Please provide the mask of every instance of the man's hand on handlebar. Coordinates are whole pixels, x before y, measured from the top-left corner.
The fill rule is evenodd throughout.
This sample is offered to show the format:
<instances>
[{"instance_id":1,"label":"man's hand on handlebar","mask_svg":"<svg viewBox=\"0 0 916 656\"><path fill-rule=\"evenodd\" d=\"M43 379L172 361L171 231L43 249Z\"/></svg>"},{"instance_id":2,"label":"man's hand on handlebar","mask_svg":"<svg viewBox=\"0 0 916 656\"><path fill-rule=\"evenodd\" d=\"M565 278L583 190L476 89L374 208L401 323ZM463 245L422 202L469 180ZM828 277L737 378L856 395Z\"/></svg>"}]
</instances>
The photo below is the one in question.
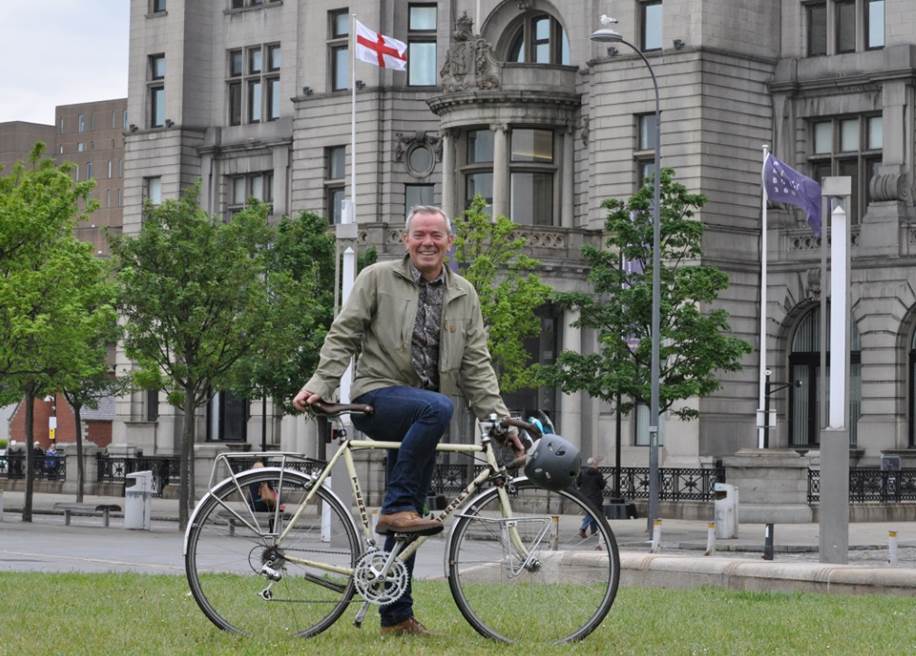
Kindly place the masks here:
<instances>
[{"instance_id":1,"label":"man's hand on handlebar","mask_svg":"<svg viewBox=\"0 0 916 656\"><path fill-rule=\"evenodd\" d=\"M317 402L321 402L322 398L318 395L304 388L294 397L292 403L293 407L299 411L302 412L306 411L307 407Z\"/></svg>"}]
</instances>

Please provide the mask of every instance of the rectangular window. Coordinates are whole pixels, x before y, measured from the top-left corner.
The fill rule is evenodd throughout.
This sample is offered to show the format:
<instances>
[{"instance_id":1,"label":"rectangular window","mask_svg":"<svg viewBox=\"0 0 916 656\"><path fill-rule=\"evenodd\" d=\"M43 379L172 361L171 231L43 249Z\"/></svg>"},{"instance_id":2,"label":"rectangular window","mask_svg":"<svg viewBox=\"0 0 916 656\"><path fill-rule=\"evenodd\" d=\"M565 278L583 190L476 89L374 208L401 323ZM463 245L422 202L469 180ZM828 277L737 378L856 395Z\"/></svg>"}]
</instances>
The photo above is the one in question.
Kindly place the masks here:
<instances>
[{"instance_id":1,"label":"rectangular window","mask_svg":"<svg viewBox=\"0 0 916 656\"><path fill-rule=\"evenodd\" d=\"M332 91L337 91L349 89L349 58L347 46L338 46L331 49L332 65Z\"/></svg>"},{"instance_id":2,"label":"rectangular window","mask_svg":"<svg viewBox=\"0 0 916 656\"><path fill-rule=\"evenodd\" d=\"M430 184L405 184L405 208L408 213L411 208L418 206L429 206L434 204L434 185Z\"/></svg>"},{"instance_id":3,"label":"rectangular window","mask_svg":"<svg viewBox=\"0 0 916 656\"><path fill-rule=\"evenodd\" d=\"M266 119L270 121L278 119L280 114L280 82L279 78L267 78L267 104L266 108L267 114Z\"/></svg>"},{"instance_id":4,"label":"rectangular window","mask_svg":"<svg viewBox=\"0 0 916 656\"><path fill-rule=\"evenodd\" d=\"M344 183L346 172L346 146L332 146L325 148L325 163L326 215L330 223L337 224L342 223L343 204L345 193Z\"/></svg>"},{"instance_id":5,"label":"rectangular window","mask_svg":"<svg viewBox=\"0 0 916 656\"><path fill-rule=\"evenodd\" d=\"M349 71L350 65L348 47L348 41L350 26L350 17L347 9L340 9L329 12L328 17L328 54L330 79L329 84L331 91L337 91L349 89Z\"/></svg>"},{"instance_id":6,"label":"rectangular window","mask_svg":"<svg viewBox=\"0 0 916 656\"><path fill-rule=\"evenodd\" d=\"M256 123L261 121L262 97L262 82L259 79L248 81L248 123Z\"/></svg>"},{"instance_id":7,"label":"rectangular window","mask_svg":"<svg viewBox=\"0 0 916 656\"><path fill-rule=\"evenodd\" d=\"M106 192L106 207L109 208L111 207L111 189L107 189Z\"/></svg>"},{"instance_id":8,"label":"rectangular window","mask_svg":"<svg viewBox=\"0 0 916 656\"><path fill-rule=\"evenodd\" d=\"M331 180L343 180L345 176L346 146L335 146L326 148L326 179Z\"/></svg>"},{"instance_id":9,"label":"rectangular window","mask_svg":"<svg viewBox=\"0 0 916 656\"><path fill-rule=\"evenodd\" d=\"M534 63L543 64L547 64L551 63L550 18L546 16L534 19L532 26L533 36L533 59Z\"/></svg>"},{"instance_id":10,"label":"rectangular window","mask_svg":"<svg viewBox=\"0 0 916 656\"><path fill-rule=\"evenodd\" d=\"M150 422L154 422L158 420L159 412L159 391L154 389L154 390L146 390L146 421Z\"/></svg>"},{"instance_id":11,"label":"rectangular window","mask_svg":"<svg viewBox=\"0 0 916 656\"><path fill-rule=\"evenodd\" d=\"M230 215L234 214L243 209L250 198L268 204L272 201L272 194L273 172L258 172L243 175L232 176L227 179L227 210Z\"/></svg>"},{"instance_id":12,"label":"rectangular window","mask_svg":"<svg viewBox=\"0 0 916 656\"><path fill-rule=\"evenodd\" d=\"M856 48L856 0L836 0L834 9L835 13L835 27L836 49L837 54L842 53L854 52Z\"/></svg>"},{"instance_id":13,"label":"rectangular window","mask_svg":"<svg viewBox=\"0 0 916 656\"><path fill-rule=\"evenodd\" d=\"M469 132L468 137L467 161L469 164L480 163L488 163L493 161L494 137L493 132L489 129L482 129Z\"/></svg>"},{"instance_id":14,"label":"rectangular window","mask_svg":"<svg viewBox=\"0 0 916 656\"><path fill-rule=\"evenodd\" d=\"M149 80L161 80L165 78L165 56L162 54L158 54L149 56L149 67L150 65L149 76Z\"/></svg>"},{"instance_id":15,"label":"rectangular window","mask_svg":"<svg viewBox=\"0 0 916 656\"><path fill-rule=\"evenodd\" d=\"M268 71L272 72L279 71L282 63L282 53L280 45L271 45L267 47L267 51Z\"/></svg>"},{"instance_id":16,"label":"rectangular window","mask_svg":"<svg viewBox=\"0 0 916 656\"><path fill-rule=\"evenodd\" d=\"M533 225L553 225L553 174L544 172L512 172L510 183L510 215L515 223Z\"/></svg>"},{"instance_id":17,"label":"rectangular window","mask_svg":"<svg viewBox=\"0 0 916 656\"><path fill-rule=\"evenodd\" d=\"M883 120L881 115L865 115L813 121L810 128L813 132L811 152L808 163L812 178L819 182L826 176L849 176L853 185L849 208L845 208L852 225L860 223L868 208L870 181L876 173L882 161L883 133Z\"/></svg>"},{"instance_id":18,"label":"rectangular window","mask_svg":"<svg viewBox=\"0 0 916 656\"><path fill-rule=\"evenodd\" d=\"M243 57L242 50L233 50L229 52L229 77L240 77L243 73Z\"/></svg>"},{"instance_id":19,"label":"rectangular window","mask_svg":"<svg viewBox=\"0 0 916 656\"><path fill-rule=\"evenodd\" d=\"M155 176L157 177L149 177L145 178L145 197L153 206L158 205L162 203L161 186L161 177Z\"/></svg>"},{"instance_id":20,"label":"rectangular window","mask_svg":"<svg viewBox=\"0 0 916 656\"><path fill-rule=\"evenodd\" d=\"M109 179L112 178L113 168L112 164L112 160L108 160L107 163L107 176Z\"/></svg>"},{"instance_id":21,"label":"rectangular window","mask_svg":"<svg viewBox=\"0 0 916 656\"><path fill-rule=\"evenodd\" d=\"M867 0L865 33L866 37L866 48L870 49L883 48L885 44L885 0Z\"/></svg>"},{"instance_id":22,"label":"rectangular window","mask_svg":"<svg viewBox=\"0 0 916 656\"><path fill-rule=\"evenodd\" d=\"M127 110L123 111L123 122L122 129L124 130L128 130L129 128L128 115Z\"/></svg>"},{"instance_id":23,"label":"rectangular window","mask_svg":"<svg viewBox=\"0 0 916 656\"><path fill-rule=\"evenodd\" d=\"M229 123L234 126L241 124L242 108L242 83L240 82L230 82L228 86L229 98Z\"/></svg>"},{"instance_id":24,"label":"rectangular window","mask_svg":"<svg viewBox=\"0 0 916 656\"><path fill-rule=\"evenodd\" d=\"M485 201L488 210L491 208L493 199L493 173L489 172L473 173L466 176L466 206L469 206L475 195L480 194Z\"/></svg>"},{"instance_id":25,"label":"rectangular window","mask_svg":"<svg viewBox=\"0 0 916 656\"><path fill-rule=\"evenodd\" d=\"M152 0L151 7L152 13L161 13L166 11L166 0Z\"/></svg>"},{"instance_id":26,"label":"rectangular window","mask_svg":"<svg viewBox=\"0 0 916 656\"><path fill-rule=\"evenodd\" d=\"M662 48L663 7L661 0L651 0L649 1L640 3L641 23L641 49L645 51L658 50Z\"/></svg>"},{"instance_id":27,"label":"rectangular window","mask_svg":"<svg viewBox=\"0 0 916 656\"><path fill-rule=\"evenodd\" d=\"M84 114L80 113L78 116L78 133L82 133L86 131L86 123Z\"/></svg>"},{"instance_id":28,"label":"rectangular window","mask_svg":"<svg viewBox=\"0 0 916 656\"><path fill-rule=\"evenodd\" d=\"M825 2L818 2L805 5L807 25L807 52L808 56L819 56L827 54L827 8Z\"/></svg>"},{"instance_id":29,"label":"rectangular window","mask_svg":"<svg viewBox=\"0 0 916 656\"><path fill-rule=\"evenodd\" d=\"M549 130L538 129L516 128L511 131L511 162L526 162L549 163L553 162L553 132Z\"/></svg>"},{"instance_id":30,"label":"rectangular window","mask_svg":"<svg viewBox=\"0 0 916 656\"><path fill-rule=\"evenodd\" d=\"M262 51L260 47L257 48L249 49L248 54L248 75L259 74L262 72L262 61L263 63Z\"/></svg>"},{"instance_id":31,"label":"rectangular window","mask_svg":"<svg viewBox=\"0 0 916 656\"><path fill-rule=\"evenodd\" d=\"M77 152L85 152L86 148L85 147L85 143L81 142L80 141L77 145Z\"/></svg>"},{"instance_id":32,"label":"rectangular window","mask_svg":"<svg viewBox=\"0 0 916 656\"><path fill-rule=\"evenodd\" d=\"M163 127L165 120L165 91L163 86L154 86L149 88L150 100L150 128L156 128Z\"/></svg>"},{"instance_id":33,"label":"rectangular window","mask_svg":"<svg viewBox=\"0 0 916 656\"><path fill-rule=\"evenodd\" d=\"M86 178L91 180L94 176L93 163L94 162L91 161L87 162L86 174Z\"/></svg>"},{"instance_id":34,"label":"rectangular window","mask_svg":"<svg viewBox=\"0 0 916 656\"><path fill-rule=\"evenodd\" d=\"M408 86L435 86L437 82L437 46L436 39L437 17L437 6L431 5L410 4L409 8L408 29Z\"/></svg>"},{"instance_id":35,"label":"rectangular window","mask_svg":"<svg viewBox=\"0 0 916 656\"><path fill-rule=\"evenodd\" d=\"M113 109L111 119L111 128L116 130L117 126L117 111Z\"/></svg>"},{"instance_id":36,"label":"rectangular window","mask_svg":"<svg viewBox=\"0 0 916 656\"><path fill-rule=\"evenodd\" d=\"M638 137L637 150L654 150L656 143L657 134L656 123L656 116L654 112L650 114L645 114L637 116L638 130Z\"/></svg>"},{"instance_id":37,"label":"rectangular window","mask_svg":"<svg viewBox=\"0 0 916 656\"><path fill-rule=\"evenodd\" d=\"M62 116L59 120L59 134L63 134L64 132L64 119Z\"/></svg>"}]
</instances>

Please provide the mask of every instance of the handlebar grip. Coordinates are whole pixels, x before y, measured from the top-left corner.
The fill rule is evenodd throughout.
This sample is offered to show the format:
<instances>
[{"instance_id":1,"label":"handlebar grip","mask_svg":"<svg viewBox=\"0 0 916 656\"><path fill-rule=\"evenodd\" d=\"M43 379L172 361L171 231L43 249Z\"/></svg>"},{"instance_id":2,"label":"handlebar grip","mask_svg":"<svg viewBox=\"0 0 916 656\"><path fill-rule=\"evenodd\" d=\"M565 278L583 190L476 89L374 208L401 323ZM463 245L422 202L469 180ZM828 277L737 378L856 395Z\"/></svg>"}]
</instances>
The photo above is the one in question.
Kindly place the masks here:
<instances>
[{"instance_id":1,"label":"handlebar grip","mask_svg":"<svg viewBox=\"0 0 916 656\"><path fill-rule=\"evenodd\" d=\"M507 417L500 420L500 425L504 428L511 426L525 430L532 434L536 440L542 438L542 433L536 425L529 423L517 418L511 417Z\"/></svg>"},{"instance_id":2,"label":"handlebar grip","mask_svg":"<svg viewBox=\"0 0 916 656\"><path fill-rule=\"evenodd\" d=\"M344 414L355 414L359 415L374 414L374 409L371 405L365 404L339 404L329 403L322 401L318 401L308 406L310 410L320 415L335 417Z\"/></svg>"}]
</instances>

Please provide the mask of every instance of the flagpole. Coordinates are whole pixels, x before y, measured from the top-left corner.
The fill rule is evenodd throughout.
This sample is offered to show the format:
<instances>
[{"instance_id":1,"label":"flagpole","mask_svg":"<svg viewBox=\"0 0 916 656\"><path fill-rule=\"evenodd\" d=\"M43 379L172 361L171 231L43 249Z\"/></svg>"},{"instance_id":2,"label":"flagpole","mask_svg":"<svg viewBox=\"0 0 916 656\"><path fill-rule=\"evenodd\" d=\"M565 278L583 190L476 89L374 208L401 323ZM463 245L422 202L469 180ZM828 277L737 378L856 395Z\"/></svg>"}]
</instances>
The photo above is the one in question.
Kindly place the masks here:
<instances>
[{"instance_id":1,"label":"flagpole","mask_svg":"<svg viewBox=\"0 0 916 656\"><path fill-rule=\"evenodd\" d=\"M768 229L767 220L767 194L764 174L768 152L768 145L762 145L763 161L761 172L762 192L762 216L760 250L761 248L760 301L759 374L759 396L757 414L757 428L758 432L757 447L761 449L769 447L765 442L766 428L769 418L765 416L766 402L766 370L767 354L766 331L767 293L767 233Z\"/></svg>"},{"instance_id":2,"label":"flagpole","mask_svg":"<svg viewBox=\"0 0 916 656\"><path fill-rule=\"evenodd\" d=\"M356 200L357 179L356 166L356 51L356 13L351 13L352 20L351 31L351 45L350 49L351 61L351 74L350 78L351 96L351 186L349 220L346 222L357 223Z\"/></svg>"}]
</instances>

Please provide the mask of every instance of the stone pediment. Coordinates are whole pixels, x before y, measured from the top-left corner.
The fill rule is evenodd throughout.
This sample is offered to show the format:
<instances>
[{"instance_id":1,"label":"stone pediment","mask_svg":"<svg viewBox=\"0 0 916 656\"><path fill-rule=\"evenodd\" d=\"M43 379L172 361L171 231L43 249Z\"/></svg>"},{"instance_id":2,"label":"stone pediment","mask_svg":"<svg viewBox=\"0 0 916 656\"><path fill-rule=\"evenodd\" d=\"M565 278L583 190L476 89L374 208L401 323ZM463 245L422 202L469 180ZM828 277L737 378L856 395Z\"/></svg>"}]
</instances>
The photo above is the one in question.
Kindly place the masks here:
<instances>
[{"instance_id":1,"label":"stone pediment","mask_svg":"<svg viewBox=\"0 0 916 656\"><path fill-rule=\"evenodd\" d=\"M491 45L482 37L472 33L472 22L465 12L458 20L451 47L447 52L445 62L440 72L441 85L445 94L478 90L500 89L502 65L496 58Z\"/></svg>"}]
</instances>

